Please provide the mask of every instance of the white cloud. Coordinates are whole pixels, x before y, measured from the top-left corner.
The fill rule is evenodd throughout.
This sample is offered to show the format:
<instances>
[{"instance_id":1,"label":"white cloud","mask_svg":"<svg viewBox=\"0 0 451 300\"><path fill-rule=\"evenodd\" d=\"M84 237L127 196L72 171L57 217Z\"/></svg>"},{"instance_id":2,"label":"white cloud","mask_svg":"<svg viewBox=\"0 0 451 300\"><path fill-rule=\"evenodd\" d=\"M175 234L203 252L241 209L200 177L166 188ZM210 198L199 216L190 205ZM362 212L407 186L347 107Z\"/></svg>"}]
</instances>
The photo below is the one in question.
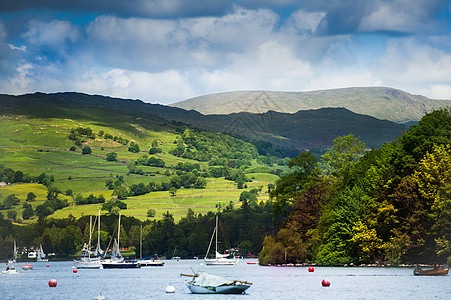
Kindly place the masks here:
<instances>
[{"instance_id":1,"label":"white cloud","mask_svg":"<svg viewBox=\"0 0 451 300\"><path fill-rule=\"evenodd\" d=\"M76 27L67 21L53 20L49 22L45 22L38 20L31 20L29 26L29 30L22 35L31 45L36 46L50 46L54 48L60 48L65 45L68 40L75 42L80 37L80 33L77 27Z\"/></svg>"},{"instance_id":2,"label":"white cloud","mask_svg":"<svg viewBox=\"0 0 451 300\"><path fill-rule=\"evenodd\" d=\"M451 93L447 94L449 83L451 79L451 53L420 41L414 38L399 38L390 40L387 44L385 53L378 59L377 64L373 65L371 69L374 74L381 78L384 84L403 89L412 93L422 94L429 97L437 97L451 99Z\"/></svg>"}]
</instances>

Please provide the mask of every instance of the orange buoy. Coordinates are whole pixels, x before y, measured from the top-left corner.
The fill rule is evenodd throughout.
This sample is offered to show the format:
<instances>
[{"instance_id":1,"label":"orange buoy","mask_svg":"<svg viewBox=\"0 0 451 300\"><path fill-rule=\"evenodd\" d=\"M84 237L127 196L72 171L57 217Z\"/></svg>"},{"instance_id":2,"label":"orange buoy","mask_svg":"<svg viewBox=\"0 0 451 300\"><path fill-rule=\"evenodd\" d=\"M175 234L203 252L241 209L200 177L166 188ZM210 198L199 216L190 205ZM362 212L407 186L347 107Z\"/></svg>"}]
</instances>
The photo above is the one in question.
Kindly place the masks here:
<instances>
[{"instance_id":1,"label":"orange buoy","mask_svg":"<svg viewBox=\"0 0 451 300\"><path fill-rule=\"evenodd\" d=\"M329 287L330 285L330 281L327 279L323 279L322 282L322 286L325 287Z\"/></svg>"},{"instance_id":2,"label":"orange buoy","mask_svg":"<svg viewBox=\"0 0 451 300\"><path fill-rule=\"evenodd\" d=\"M308 272L314 272L314 268L313 267L309 267L308 270Z\"/></svg>"},{"instance_id":3,"label":"orange buoy","mask_svg":"<svg viewBox=\"0 0 451 300\"><path fill-rule=\"evenodd\" d=\"M49 287L55 287L57 286L57 282L56 279L50 279L48 283Z\"/></svg>"}]
</instances>

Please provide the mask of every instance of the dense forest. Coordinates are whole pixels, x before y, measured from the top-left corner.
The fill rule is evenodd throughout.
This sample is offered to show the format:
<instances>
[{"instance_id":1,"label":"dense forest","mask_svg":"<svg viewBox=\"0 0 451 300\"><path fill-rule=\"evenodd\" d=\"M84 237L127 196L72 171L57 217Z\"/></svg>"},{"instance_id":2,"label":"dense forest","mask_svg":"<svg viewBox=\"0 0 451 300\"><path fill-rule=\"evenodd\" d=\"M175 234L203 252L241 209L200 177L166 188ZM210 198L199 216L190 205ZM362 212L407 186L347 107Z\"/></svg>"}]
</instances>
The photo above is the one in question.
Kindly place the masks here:
<instances>
[{"instance_id":1,"label":"dense forest","mask_svg":"<svg viewBox=\"0 0 451 300\"><path fill-rule=\"evenodd\" d=\"M123 255L134 257L156 255L160 257L171 257L175 255L185 258L201 257L205 255L215 224L215 215L219 215L220 223L219 237L222 241L220 251L230 250L233 246L238 254L246 256L250 254L256 255L261 251L262 243L266 233L274 231L271 214L271 202L251 205L246 197L242 204L239 208L234 208L232 203L225 207L218 207L216 212L210 212L206 214L196 214L190 209L185 217L176 223L173 217L169 212L165 214L162 220L148 220L143 222L133 217L122 216L121 221L120 246L128 250ZM15 225L8 220L0 220L0 259L11 258L14 240L15 239L20 251L33 249L41 243L45 252L55 254L54 259L67 259L79 254L83 244L89 242L89 231L91 220L96 224L96 216L87 216L77 219L71 216L64 219L56 219L45 217L40 217L37 223L27 226ZM112 238L117 236L118 215L115 212L101 216L100 240L102 249L111 248ZM141 225L142 227L142 248L143 254L139 253L140 245ZM93 232L93 244L97 239L97 227ZM26 259L26 252L22 259Z\"/></svg>"},{"instance_id":2,"label":"dense forest","mask_svg":"<svg viewBox=\"0 0 451 300\"><path fill-rule=\"evenodd\" d=\"M258 190L243 190L239 200L240 205L218 205L215 212L220 215L225 243L221 244L221 251L232 248L239 249L241 255L258 254L261 265L308 262L323 265L366 264L371 263L397 265L403 263L450 263L451 251L451 109L442 109L425 115L417 125L413 125L397 139L377 149L368 150L363 143L353 135L342 136L335 139L331 148L320 158L307 151L290 160L259 156L255 147L232 138L184 128L170 150L174 156L191 158L208 165L200 169L196 163L181 163L170 167L174 170L167 174L167 186L160 182L161 189L195 185L197 179L207 176L227 178L236 182L237 187L244 186L248 179L243 170L287 163L291 171L282 173L275 185L269 185L271 201L257 201ZM69 204L57 197L63 192L52 188L52 175L31 176L8 168L1 168L0 176L4 182L38 182L48 187L47 200L42 209L36 208L37 222L27 226L11 223L15 216L0 221L0 259L10 258L14 239L20 248L31 248L41 243L47 253L54 252L57 257L66 258L76 255L88 238L89 217L56 219L46 214L45 204L48 212ZM143 225L143 257L156 253L161 256L202 257L207 247L214 224L215 213L196 214L192 209L177 223L170 212L164 213L162 219L142 221L133 217L124 217L121 228L121 245L130 249L130 255L139 255L140 226ZM101 238L102 248L106 248L115 232L119 211L124 208L119 198L115 203L95 196L77 200L81 203L100 203L108 213L102 217ZM150 184L139 186L128 185L122 198L147 192L157 186ZM129 173L139 172L140 167L149 163L148 157L139 157L129 163ZM2 210L19 204L17 199L12 196L2 201ZM121 177L110 183L114 189L121 187ZM197 178L190 183L185 183L193 174ZM252 166L251 159L258 161L260 165ZM236 145L237 151L231 151ZM0 219L7 217L0 214Z\"/></svg>"},{"instance_id":3,"label":"dense forest","mask_svg":"<svg viewBox=\"0 0 451 300\"><path fill-rule=\"evenodd\" d=\"M291 173L280 178L271 194L274 201L273 212L279 227L277 234L267 236L263 244L264 248L260 255L260 264L272 264L310 262L323 265L363 264L374 263L395 265L402 263L451 263L451 109L443 109L428 114L422 118L418 125L414 125L399 138L376 149L365 151L365 145L352 135L336 138L332 148L322 156L320 163L311 153L302 153L290 162Z\"/></svg>"}]
</instances>

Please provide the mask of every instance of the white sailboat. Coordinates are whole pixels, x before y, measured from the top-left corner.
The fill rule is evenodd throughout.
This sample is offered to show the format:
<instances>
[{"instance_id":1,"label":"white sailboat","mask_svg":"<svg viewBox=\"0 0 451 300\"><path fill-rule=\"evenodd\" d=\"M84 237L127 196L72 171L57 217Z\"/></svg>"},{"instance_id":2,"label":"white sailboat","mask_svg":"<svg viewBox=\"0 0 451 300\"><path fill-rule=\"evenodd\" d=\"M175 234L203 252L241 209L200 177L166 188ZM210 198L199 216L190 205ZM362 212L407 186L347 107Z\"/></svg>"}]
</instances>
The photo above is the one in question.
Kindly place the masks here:
<instances>
[{"instance_id":1,"label":"white sailboat","mask_svg":"<svg viewBox=\"0 0 451 300\"><path fill-rule=\"evenodd\" d=\"M92 215L90 221L89 243L83 249L81 258L78 260L74 260L74 264L77 269L98 269L103 268L101 262L100 238L100 237L100 209L98 215L98 237L97 246L94 254L91 250L92 232L93 232L92 221ZM93 257L90 255L93 254ZM95 228L95 223L94 226Z\"/></svg>"},{"instance_id":2,"label":"white sailboat","mask_svg":"<svg viewBox=\"0 0 451 300\"><path fill-rule=\"evenodd\" d=\"M204 261L206 265L235 265L238 263L238 259L234 255L230 257L230 254L220 254L218 251L218 216L216 216L216 225L212 235L210 243L207 252L205 256ZM215 239L215 257L213 258L208 258L208 257L213 240L214 237Z\"/></svg>"},{"instance_id":3,"label":"white sailboat","mask_svg":"<svg viewBox=\"0 0 451 300\"><path fill-rule=\"evenodd\" d=\"M17 259L17 253L16 240L14 240L14 247L13 258L9 260L8 261L9 264L16 263Z\"/></svg>"},{"instance_id":4,"label":"white sailboat","mask_svg":"<svg viewBox=\"0 0 451 300\"><path fill-rule=\"evenodd\" d=\"M141 268L141 264L139 262L135 261L126 261L122 256L120 250L119 244L120 238L120 223L121 215L119 212L118 229L118 234L117 241L115 240L114 242L112 254L110 259L106 260L102 260L101 263L104 269L123 268Z\"/></svg>"},{"instance_id":5,"label":"white sailboat","mask_svg":"<svg viewBox=\"0 0 451 300\"><path fill-rule=\"evenodd\" d=\"M42 247L42 244L41 244L38 250L37 257L37 262L46 262L49 260L47 259Z\"/></svg>"}]
</instances>

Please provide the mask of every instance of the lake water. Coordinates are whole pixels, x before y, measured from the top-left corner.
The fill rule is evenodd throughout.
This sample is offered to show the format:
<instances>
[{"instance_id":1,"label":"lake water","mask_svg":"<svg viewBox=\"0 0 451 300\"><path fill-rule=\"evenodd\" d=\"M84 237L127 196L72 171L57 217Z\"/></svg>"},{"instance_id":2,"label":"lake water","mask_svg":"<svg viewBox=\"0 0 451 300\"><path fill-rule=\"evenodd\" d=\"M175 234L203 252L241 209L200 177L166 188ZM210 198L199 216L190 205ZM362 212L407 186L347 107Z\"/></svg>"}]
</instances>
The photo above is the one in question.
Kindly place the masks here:
<instances>
[{"instance_id":1,"label":"lake water","mask_svg":"<svg viewBox=\"0 0 451 300\"><path fill-rule=\"evenodd\" d=\"M257 265L248 265L244 259L235 266L201 266L202 260L182 260L178 261L165 261L165 267L147 267L139 269L78 270L78 274L72 272L73 262L47 262L33 263L34 271L21 271L22 263L16 263L19 274L0 274L0 299L96 299L100 292L108 299L166 299L170 300L183 299L276 299L280 300L289 299L384 299L388 300L399 299L451 299L451 276L426 277L413 275L413 268L342 267L338 268L324 267L315 267L314 273L309 273L307 267L264 267ZM244 295L191 295L185 284L188 278L178 276L182 273L192 274L191 268L197 271L205 270L211 273L229 278L249 281L253 284ZM165 290L168 285L175 286L175 294L166 294ZM47 285L50 279L57 279L57 287L51 288ZM330 287L322 287L321 282L325 278L331 282ZM6 264L0 264L1 270L5 270Z\"/></svg>"}]
</instances>

